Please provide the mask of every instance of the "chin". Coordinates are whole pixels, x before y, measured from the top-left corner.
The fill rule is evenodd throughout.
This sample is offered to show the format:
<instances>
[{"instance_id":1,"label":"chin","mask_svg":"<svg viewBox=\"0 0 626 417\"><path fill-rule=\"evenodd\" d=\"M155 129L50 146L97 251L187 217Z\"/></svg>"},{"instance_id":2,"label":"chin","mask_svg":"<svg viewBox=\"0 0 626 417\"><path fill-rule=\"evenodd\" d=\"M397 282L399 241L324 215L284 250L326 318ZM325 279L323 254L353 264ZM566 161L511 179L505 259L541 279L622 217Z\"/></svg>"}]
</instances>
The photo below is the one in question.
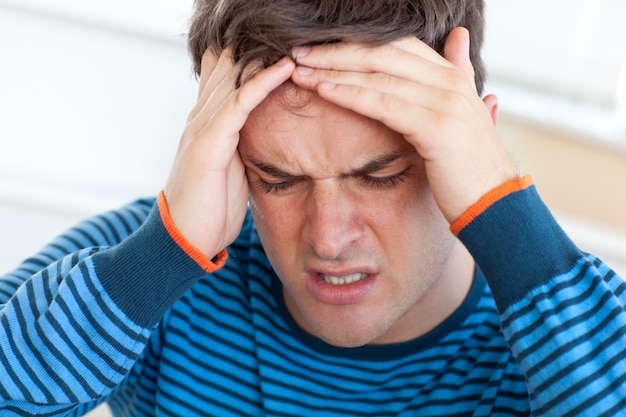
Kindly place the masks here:
<instances>
[{"instance_id":1,"label":"chin","mask_svg":"<svg viewBox=\"0 0 626 417\"><path fill-rule=\"evenodd\" d=\"M322 337L321 339L328 344L340 348L357 348L362 347L370 343L369 339L361 338L347 338L343 337L339 338L334 337L332 338Z\"/></svg>"},{"instance_id":2,"label":"chin","mask_svg":"<svg viewBox=\"0 0 626 417\"><path fill-rule=\"evenodd\" d=\"M326 343L333 346L341 348L356 348L375 343L380 338L381 334L373 329L365 329L361 327L357 332L353 331L355 327L345 328L333 326L330 328L326 328L320 332L316 332L316 337L322 340Z\"/></svg>"}]
</instances>

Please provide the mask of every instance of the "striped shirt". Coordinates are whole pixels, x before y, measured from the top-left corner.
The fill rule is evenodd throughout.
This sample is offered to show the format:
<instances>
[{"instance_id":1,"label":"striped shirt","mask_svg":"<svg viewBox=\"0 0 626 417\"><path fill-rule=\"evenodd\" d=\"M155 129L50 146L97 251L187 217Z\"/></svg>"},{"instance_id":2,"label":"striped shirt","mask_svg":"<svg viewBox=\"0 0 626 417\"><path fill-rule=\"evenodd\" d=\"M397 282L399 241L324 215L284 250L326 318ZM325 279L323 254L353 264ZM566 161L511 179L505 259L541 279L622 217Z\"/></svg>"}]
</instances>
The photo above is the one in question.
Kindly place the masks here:
<instances>
[{"instance_id":1,"label":"striped shirt","mask_svg":"<svg viewBox=\"0 0 626 417\"><path fill-rule=\"evenodd\" d=\"M557 225L532 186L525 186L496 199L458 229L458 236L478 262L472 289L459 309L432 332L402 344L341 348L328 345L301 330L287 312L281 293L281 285L267 260L249 214L239 237L229 249L229 259L222 268L209 274L176 243L164 225L163 214L153 200L143 200L88 220L65 233L9 274L0 278L0 416L44 415L49 416L81 415L106 400L116 416L516 416L614 416L626 412L626 284L598 259L578 250Z\"/></svg>"}]
</instances>

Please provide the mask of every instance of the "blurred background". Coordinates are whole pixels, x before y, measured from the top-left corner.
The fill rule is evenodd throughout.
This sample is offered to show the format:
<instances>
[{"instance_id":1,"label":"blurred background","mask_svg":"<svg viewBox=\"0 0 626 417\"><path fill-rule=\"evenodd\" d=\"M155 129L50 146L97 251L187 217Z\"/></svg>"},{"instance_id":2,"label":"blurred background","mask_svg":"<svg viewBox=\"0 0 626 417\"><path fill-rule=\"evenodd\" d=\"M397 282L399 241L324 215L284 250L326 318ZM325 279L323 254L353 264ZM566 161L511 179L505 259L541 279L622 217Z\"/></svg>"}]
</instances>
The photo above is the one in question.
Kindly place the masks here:
<instances>
[{"instance_id":1,"label":"blurred background","mask_svg":"<svg viewBox=\"0 0 626 417\"><path fill-rule=\"evenodd\" d=\"M57 234L84 217L113 208L140 197L155 195L163 186L187 115L194 103L197 85L183 39L193 0L0 0L0 273L9 270ZM500 96L501 115L498 127L505 142L525 173L532 173L543 197L569 234L583 249L595 253L626 277L626 24L626 3L622 0L487 0L487 34L484 55L490 75L486 91Z\"/></svg>"}]
</instances>

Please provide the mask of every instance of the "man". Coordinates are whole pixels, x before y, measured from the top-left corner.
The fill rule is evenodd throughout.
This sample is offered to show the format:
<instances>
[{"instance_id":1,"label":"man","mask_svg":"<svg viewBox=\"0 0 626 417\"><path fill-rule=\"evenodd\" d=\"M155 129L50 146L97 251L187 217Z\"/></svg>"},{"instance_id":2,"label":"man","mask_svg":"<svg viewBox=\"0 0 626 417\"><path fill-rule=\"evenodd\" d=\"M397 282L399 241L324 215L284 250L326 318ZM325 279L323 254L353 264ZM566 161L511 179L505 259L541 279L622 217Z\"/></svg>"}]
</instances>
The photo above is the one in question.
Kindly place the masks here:
<instances>
[{"instance_id":1,"label":"man","mask_svg":"<svg viewBox=\"0 0 626 417\"><path fill-rule=\"evenodd\" d=\"M477 415L618 415L624 405L624 283L595 257L581 253L562 232L538 197L529 177L520 177L493 129L498 105L494 96L479 97L483 77L479 57L482 2L362 2L197 2L190 40L200 79L198 105L191 111L167 185L156 201L141 201L78 225L0 281L2 299L0 410L6 414L79 415L105 399L117 415Z\"/></svg>"}]
</instances>

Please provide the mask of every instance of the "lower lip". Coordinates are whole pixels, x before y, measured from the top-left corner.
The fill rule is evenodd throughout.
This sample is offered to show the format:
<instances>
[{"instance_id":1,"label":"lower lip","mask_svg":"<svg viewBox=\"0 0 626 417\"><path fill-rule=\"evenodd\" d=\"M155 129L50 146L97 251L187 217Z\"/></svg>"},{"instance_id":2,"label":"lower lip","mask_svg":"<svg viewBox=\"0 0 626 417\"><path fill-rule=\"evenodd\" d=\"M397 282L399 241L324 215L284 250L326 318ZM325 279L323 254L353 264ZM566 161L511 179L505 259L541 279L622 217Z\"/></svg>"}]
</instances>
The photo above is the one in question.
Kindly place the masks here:
<instances>
[{"instance_id":1,"label":"lower lip","mask_svg":"<svg viewBox=\"0 0 626 417\"><path fill-rule=\"evenodd\" d=\"M376 281L376 275L369 275L365 278L349 284L341 285L335 285L327 283L321 276L317 274L309 275L309 290L314 298L326 304L339 305L355 304L362 301L371 293Z\"/></svg>"}]
</instances>

